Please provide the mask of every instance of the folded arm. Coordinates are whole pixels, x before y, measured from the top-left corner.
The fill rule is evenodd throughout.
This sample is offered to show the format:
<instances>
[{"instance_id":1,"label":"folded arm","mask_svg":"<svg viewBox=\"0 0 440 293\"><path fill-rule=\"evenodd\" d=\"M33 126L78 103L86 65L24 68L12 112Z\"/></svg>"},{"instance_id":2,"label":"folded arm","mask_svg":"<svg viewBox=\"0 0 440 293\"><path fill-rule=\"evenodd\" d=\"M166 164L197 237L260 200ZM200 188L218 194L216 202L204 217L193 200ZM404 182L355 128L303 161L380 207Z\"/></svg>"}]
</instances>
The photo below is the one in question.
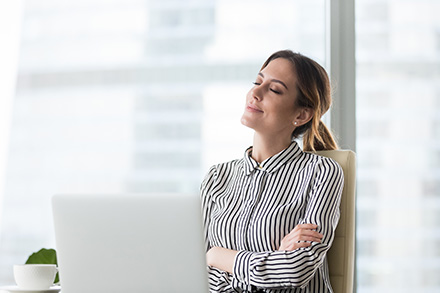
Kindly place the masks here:
<instances>
[{"instance_id":1,"label":"folded arm","mask_svg":"<svg viewBox=\"0 0 440 293\"><path fill-rule=\"evenodd\" d=\"M290 233L285 236L281 242L280 246L279 251L292 251L296 249L304 247L308 247L314 242L321 242L322 234L316 231L317 225L311 224L300 224L295 227ZM226 272L233 273L233 269L236 255L238 254L238 251L224 248L220 247L213 247L206 253L207 265L215 267Z\"/></svg>"}]
</instances>

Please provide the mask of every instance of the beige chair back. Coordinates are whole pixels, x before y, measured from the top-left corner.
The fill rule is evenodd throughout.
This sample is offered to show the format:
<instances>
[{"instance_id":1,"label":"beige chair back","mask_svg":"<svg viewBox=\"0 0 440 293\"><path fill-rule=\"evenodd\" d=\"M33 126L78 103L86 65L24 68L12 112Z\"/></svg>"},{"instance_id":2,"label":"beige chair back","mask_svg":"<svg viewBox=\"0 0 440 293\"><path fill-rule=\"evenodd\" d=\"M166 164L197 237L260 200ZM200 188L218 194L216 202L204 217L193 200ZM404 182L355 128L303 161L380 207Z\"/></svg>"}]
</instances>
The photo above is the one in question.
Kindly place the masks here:
<instances>
[{"instance_id":1,"label":"beige chair back","mask_svg":"<svg viewBox=\"0 0 440 293\"><path fill-rule=\"evenodd\" d=\"M349 150L332 150L330 151L321 151L315 152L319 155L334 159L342 167L344 174L344 184L340 208L340 219L336 231L334 241L331 248L327 253L328 259L330 279L334 293L353 293L355 254L355 200L356 170L355 153Z\"/></svg>"}]
</instances>

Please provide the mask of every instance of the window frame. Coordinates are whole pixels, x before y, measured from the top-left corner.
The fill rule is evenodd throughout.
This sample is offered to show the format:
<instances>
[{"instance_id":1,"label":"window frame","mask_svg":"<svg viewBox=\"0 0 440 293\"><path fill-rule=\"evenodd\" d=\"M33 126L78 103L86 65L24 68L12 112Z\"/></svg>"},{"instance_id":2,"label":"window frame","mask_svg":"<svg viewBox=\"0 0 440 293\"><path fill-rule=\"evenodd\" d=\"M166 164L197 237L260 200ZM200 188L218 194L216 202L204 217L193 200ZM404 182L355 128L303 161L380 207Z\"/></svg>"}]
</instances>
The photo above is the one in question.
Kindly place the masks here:
<instances>
[{"instance_id":1,"label":"window frame","mask_svg":"<svg viewBox=\"0 0 440 293\"><path fill-rule=\"evenodd\" d=\"M331 128L336 135L340 149L349 149L356 152L356 80L355 35L355 0L326 0L326 13L327 17L326 24L326 49L328 68L332 86L332 107L330 113L330 124ZM354 279L353 293L357 292L357 268L356 270L357 256L355 252Z\"/></svg>"},{"instance_id":2,"label":"window frame","mask_svg":"<svg viewBox=\"0 0 440 293\"><path fill-rule=\"evenodd\" d=\"M349 149L356 152L356 93L355 89L356 73L355 46L355 5L354 0L329 0L326 2L327 8L327 25L326 42L327 48L326 53L328 54L326 59L329 63L329 72L333 87L333 102L330 117L330 124L337 137L341 149Z\"/></svg>"}]
</instances>

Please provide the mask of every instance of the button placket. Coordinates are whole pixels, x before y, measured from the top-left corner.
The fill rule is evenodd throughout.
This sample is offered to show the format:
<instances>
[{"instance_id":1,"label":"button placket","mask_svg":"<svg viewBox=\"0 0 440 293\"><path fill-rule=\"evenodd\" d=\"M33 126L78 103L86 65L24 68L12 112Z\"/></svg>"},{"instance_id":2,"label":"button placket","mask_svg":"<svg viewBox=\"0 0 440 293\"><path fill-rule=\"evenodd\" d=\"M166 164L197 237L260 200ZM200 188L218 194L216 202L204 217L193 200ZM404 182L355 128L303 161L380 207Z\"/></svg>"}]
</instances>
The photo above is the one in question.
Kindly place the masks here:
<instances>
[{"instance_id":1,"label":"button placket","mask_svg":"<svg viewBox=\"0 0 440 293\"><path fill-rule=\"evenodd\" d=\"M249 241L253 237L249 234L249 230L252 223L252 219L254 218L255 209L258 204L262 194L264 190L267 174L268 173L264 171L260 171L256 170L253 175L252 186L253 186L252 190L251 195L248 200L248 204L246 208L246 214L247 216L244 222L245 223L244 230L244 239L246 239L246 247L249 248Z\"/></svg>"}]
</instances>

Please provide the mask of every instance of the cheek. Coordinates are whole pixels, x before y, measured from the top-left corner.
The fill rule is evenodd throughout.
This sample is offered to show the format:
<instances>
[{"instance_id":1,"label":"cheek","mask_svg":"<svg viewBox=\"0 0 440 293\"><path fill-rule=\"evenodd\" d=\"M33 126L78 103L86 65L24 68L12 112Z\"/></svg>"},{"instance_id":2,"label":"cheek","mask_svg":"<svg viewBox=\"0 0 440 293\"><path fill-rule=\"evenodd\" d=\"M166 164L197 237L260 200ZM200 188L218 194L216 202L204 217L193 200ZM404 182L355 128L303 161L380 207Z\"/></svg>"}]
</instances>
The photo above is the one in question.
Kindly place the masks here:
<instances>
[{"instance_id":1,"label":"cheek","mask_svg":"<svg viewBox=\"0 0 440 293\"><path fill-rule=\"evenodd\" d=\"M278 113L277 118L282 121L285 121L289 123L293 121L295 116L295 112L292 106L290 105L279 105L276 112Z\"/></svg>"}]
</instances>

